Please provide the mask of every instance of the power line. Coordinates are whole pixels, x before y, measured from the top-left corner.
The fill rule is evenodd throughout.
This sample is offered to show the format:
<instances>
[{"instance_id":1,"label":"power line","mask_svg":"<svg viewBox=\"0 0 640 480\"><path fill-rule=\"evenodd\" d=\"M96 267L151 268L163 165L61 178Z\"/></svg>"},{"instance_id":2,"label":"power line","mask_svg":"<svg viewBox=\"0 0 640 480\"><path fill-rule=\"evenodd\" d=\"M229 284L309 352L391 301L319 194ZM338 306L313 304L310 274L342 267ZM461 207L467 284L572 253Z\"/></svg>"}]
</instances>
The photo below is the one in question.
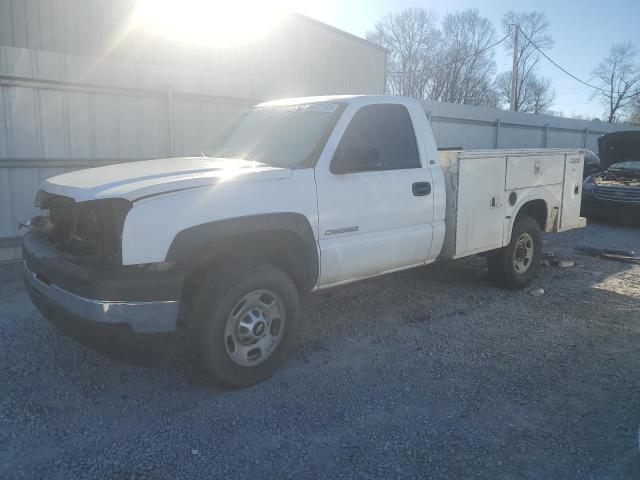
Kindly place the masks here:
<instances>
[{"instance_id":1,"label":"power line","mask_svg":"<svg viewBox=\"0 0 640 480\"><path fill-rule=\"evenodd\" d=\"M469 58L474 57L486 51L491 49L505 41L509 37L510 33L507 33L502 39L484 48L464 57L460 58L455 61L447 63L448 64L435 65L421 69L400 71L396 71L388 72L391 74L396 74L415 73L427 71L438 68L442 68L454 65Z\"/></svg>"},{"instance_id":2,"label":"power line","mask_svg":"<svg viewBox=\"0 0 640 480\"><path fill-rule=\"evenodd\" d=\"M522 34L538 52L542 55L551 63L563 72L572 78L581 83L593 89L601 91L607 94L607 90L604 89L591 84L583 80L572 74L553 60L532 41L523 31L517 24L516 27Z\"/></svg>"},{"instance_id":3,"label":"power line","mask_svg":"<svg viewBox=\"0 0 640 480\"><path fill-rule=\"evenodd\" d=\"M565 87L561 88L553 88L556 92L573 94L571 93L579 94L583 92L591 91L593 89L590 87Z\"/></svg>"},{"instance_id":4,"label":"power line","mask_svg":"<svg viewBox=\"0 0 640 480\"><path fill-rule=\"evenodd\" d=\"M592 105L592 102L577 102L575 103L554 103L555 106L566 106L585 105Z\"/></svg>"}]
</instances>

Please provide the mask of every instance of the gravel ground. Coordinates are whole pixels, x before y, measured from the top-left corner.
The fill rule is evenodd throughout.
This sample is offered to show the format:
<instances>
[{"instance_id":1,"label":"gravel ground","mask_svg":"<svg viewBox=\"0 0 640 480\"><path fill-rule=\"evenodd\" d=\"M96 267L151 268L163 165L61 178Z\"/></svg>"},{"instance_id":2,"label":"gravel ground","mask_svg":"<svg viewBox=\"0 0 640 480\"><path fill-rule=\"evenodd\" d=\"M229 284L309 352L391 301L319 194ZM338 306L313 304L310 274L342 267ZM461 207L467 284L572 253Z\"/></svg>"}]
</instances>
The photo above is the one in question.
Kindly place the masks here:
<instances>
[{"instance_id":1,"label":"gravel ground","mask_svg":"<svg viewBox=\"0 0 640 480\"><path fill-rule=\"evenodd\" d=\"M64 336L38 314L23 290L17 263L0 266L0 478L176 479L181 478L341 478L640 479L638 429L640 422L640 265L596 259L575 252L572 246L583 245L640 250L640 229L594 224L585 229L547 237L547 248L557 258L578 262L572 267L544 266L531 288L520 292L501 291L490 283L481 259L399 273L306 299L299 347L274 378L256 386L236 391L212 388L195 379L176 338L140 339L125 345L107 345L108 356L98 354ZM536 298L528 292L542 287L546 294Z\"/></svg>"}]
</instances>

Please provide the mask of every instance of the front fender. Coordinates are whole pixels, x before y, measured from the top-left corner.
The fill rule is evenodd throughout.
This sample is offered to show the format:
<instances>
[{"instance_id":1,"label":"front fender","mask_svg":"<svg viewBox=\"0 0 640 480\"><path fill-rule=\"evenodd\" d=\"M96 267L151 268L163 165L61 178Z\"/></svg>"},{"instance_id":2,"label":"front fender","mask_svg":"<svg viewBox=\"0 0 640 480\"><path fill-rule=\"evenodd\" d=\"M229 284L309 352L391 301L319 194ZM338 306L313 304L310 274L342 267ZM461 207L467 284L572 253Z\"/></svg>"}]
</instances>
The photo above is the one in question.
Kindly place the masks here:
<instances>
[{"instance_id":1,"label":"front fender","mask_svg":"<svg viewBox=\"0 0 640 480\"><path fill-rule=\"evenodd\" d=\"M136 201L126 217L122 235L122 259L124 265L164 262L170 257L169 252L178 236L189 238L194 234L181 233L197 226L199 232L211 227L200 226L237 218L287 213L299 215L306 223L313 239L317 242L317 204L315 194L315 182L311 168L292 171L291 178L250 182L250 183L237 182L217 185L209 187L173 192ZM176 246L174 252L178 251Z\"/></svg>"}]
</instances>

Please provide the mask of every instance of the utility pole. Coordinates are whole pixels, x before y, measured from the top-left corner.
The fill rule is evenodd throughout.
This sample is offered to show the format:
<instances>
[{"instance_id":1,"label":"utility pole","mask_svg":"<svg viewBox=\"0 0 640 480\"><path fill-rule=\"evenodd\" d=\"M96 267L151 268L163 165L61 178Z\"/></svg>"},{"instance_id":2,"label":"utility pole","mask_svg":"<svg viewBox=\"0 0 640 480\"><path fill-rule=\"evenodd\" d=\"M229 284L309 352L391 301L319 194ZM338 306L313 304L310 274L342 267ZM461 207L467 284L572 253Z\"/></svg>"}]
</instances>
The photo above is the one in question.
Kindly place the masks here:
<instances>
[{"instance_id":1,"label":"utility pole","mask_svg":"<svg viewBox=\"0 0 640 480\"><path fill-rule=\"evenodd\" d=\"M519 30L519 25L515 24L512 24L511 27L513 31L513 59L512 72L511 87L510 110L515 112L517 109L516 101L517 97L518 73L518 56L517 54L518 50Z\"/></svg>"}]
</instances>

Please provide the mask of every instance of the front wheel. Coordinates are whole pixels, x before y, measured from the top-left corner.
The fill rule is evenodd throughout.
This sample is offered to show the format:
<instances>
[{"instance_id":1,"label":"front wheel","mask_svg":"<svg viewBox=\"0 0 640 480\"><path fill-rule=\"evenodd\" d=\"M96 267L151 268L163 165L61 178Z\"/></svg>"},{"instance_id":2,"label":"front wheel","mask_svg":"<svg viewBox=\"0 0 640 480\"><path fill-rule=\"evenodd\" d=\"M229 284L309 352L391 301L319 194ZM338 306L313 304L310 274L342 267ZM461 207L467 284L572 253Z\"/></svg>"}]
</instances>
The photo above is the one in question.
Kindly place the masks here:
<instances>
[{"instance_id":1,"label":"front wheel","mask_svg":"<svg viewBox=\"0 0 640 480\"><path fill-rule=\"evenodd\" d=\"M500 285L512 289L523 289L531 282L537 271L542 253L542 233L538 224L532 217L522 216L517 219L513 229L510 243L505 247L489 253L487 257L487 263L490 274Z\"/></svg>"},{"instance_id":2,"label":"front wheel","mask_svg":"<svg viewBox=\"0 0 640 480\"><path fill-rule=\"evenodd\" d=\"M299 310L299 298L295 285L287 274L271 265L261 263L256 265L237 265L211 275L200 287L193 298L187 320L187 335L189 352L196 367L210 380L238 387L247 386L261 381L271 376L283 362L291 349L297 333Z\"/></svg>"}]
</instances>

